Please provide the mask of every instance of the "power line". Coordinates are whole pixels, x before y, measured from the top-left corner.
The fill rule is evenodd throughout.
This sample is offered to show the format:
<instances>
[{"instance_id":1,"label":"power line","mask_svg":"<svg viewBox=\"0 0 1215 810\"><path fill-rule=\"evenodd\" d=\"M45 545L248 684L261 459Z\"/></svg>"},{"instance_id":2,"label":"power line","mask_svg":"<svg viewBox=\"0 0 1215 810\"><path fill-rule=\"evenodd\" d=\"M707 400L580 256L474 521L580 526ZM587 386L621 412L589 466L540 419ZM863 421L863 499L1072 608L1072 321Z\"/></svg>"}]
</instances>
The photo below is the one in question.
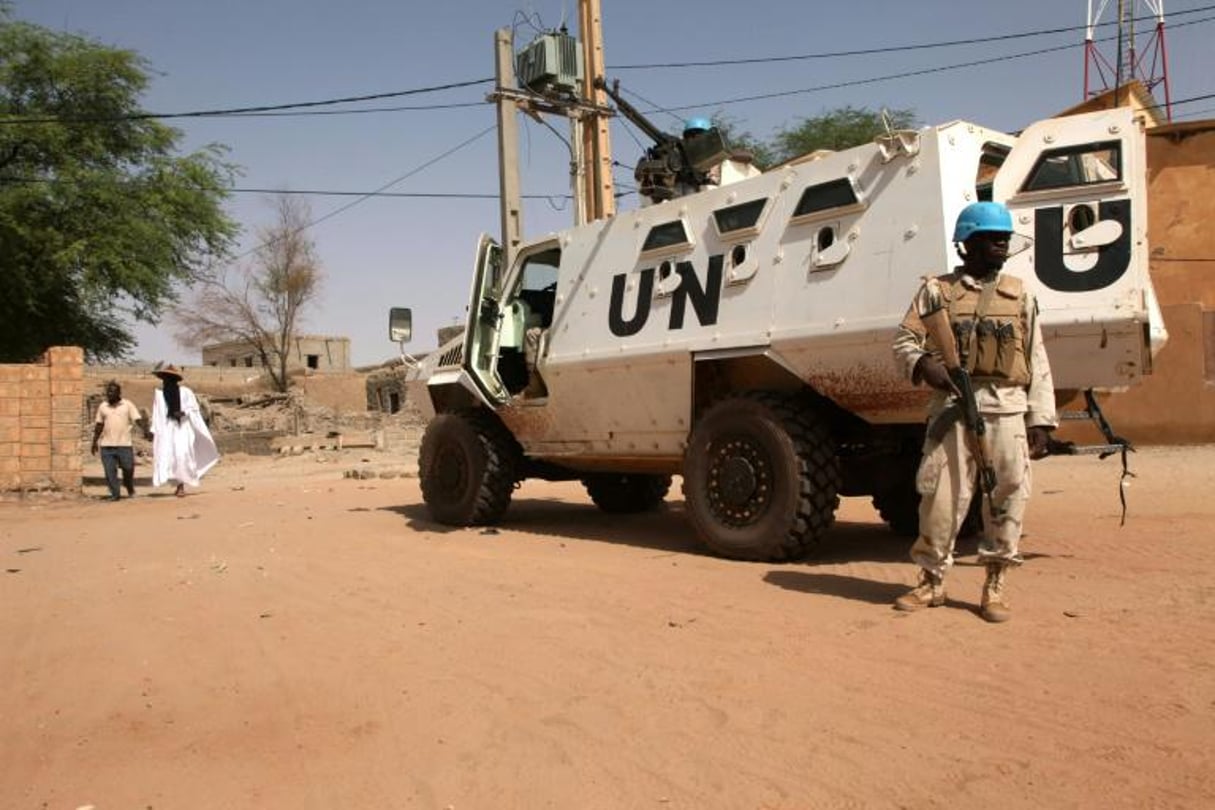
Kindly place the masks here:
<instances>
[{"instance_id":1,"label":"power line","mask_svg":"<svg viewBox=\"0 0 1215 810\"><path fill-rule=\"evenodd\" d=\"M199 110L174 113L135 113L120 116L72 117L45 116L24 118L18 117L0 118L0 125L56 123L98 123L133 120L227 117L255 117L362 114L378 112L420 111L480 106L484 102L467 102L450 104L371 108L352 110L315 110L311 108L415 95L473 86L494 81L489 77L398 91L278 104ZM773 63L934 49L1011 40L1084 30L1087 26L1072 26L975 38L798 55L612 66L612 70L664 69ZM906 76L920 75L1061 50L1073 46L1069 45L961 64L781 93L747 97L721 102L672 108L678 110L715 104L736 103L876 82ZM1215 9L1214 4L1172 13L1174 17L1198 13ZM1211 20L1212 18L1175 24L1174 28ZM1098 24L1104 26L1116 24L1107 22ZM664 112L670 111L651 105ZM1151 20L1151 16L1138 19Z\"/></svg>"},{"instance_id":2,"label":"power line","mask_svg":"<svg viewBox=\"0 0 1215 810\"><path fill-rule=\"evenodd\" d=\"M660 110L669 113L713 107L806 94L828 90L872 84L895 79L906 78L984 65L1081 47L1074 44L1070 44L997 57L988 57L978 60L897 73L820 85L805 88L739 97L670 107Z\"/></svg>"},{"instance_id":3,"label":"power line","mask_svg":"<svg viewBox=\"0 0 1215 810\"><path fill-rule=\"evenodd\" d=\"M254 188L236 187L227 190L234 193L248 193L314 196L398 198L443 199L475 199L498 200L500 195L496 193L454 192L369 192L334 190ZM529 199L550 201L554 199L569 199L572 195L565 193L561 194L522 194L522 199Z\"/></svg>"},{"instance_id":4,"label":"power line","mask_svg":"<svg viewBox=\"0 0 1215 810\"><path fill-rule=\"evenodd\" d=\"M99 123L130 120L167 119L235 116L284 110L308 108L423 94L467 87L490 82L492 78L479 79L390 92L333 98L313 101L193 111L176 113L133 113L119 116L69 117L46 116L34 118L10 118L0 119L0 124L79 123Z\"/></svg>"},{"instance_id":5,"label":"power line","mask_svg":"<svg viewBox=\"0 0 1215 810\"><path fill-rule=\"evenodd\" d=\"M225 190L232 193L374 198L463 199L499 199L499 193L461 192L390 192L381 190L412 176L408 174L374 191L356 191L321 189L296 189L245 187L232 187ZM17 177L0 175L0 183L41 184L53 185L68 182L82 183L86 180L71 181L63 179ZM557 199L570 199L573 195L563 194L522 194L523 199L543 200L550 202ZM1172 101L1174 107L1215 98L1215 93L1207 93ZM491 127L451 150L440 155L411 174L448 156L454 151L467 145L488 132ZM634 167L613 159L613 166L632 171ZM1208 108L1184 113L1186 117L1213 111ZM653 105L653 103L637 94L630 93L646 103ZM633 136L639 147L644 146ZM1170 261L1184 261L1181 259L1170 259ZM631 135L632 130L626 126Z\"/></svg>"},{"instance_id":6,"label":"power line","mask_svg":"<svg viewBox=\"0 0 1215 810\"><path fill-rule=\"evenodd\" d=\"M225 118L261 118L350 115L374 113L424 111L479 107L486 106L486 101L456 103L425 105L410 105L386 107L374 107L343 110L311 110L250 113L239 113L221 116Z\"/></svg>"},{"instance_id":7,"label":"power line","mask_svg":"<svg viewBox=\"0 0 1215 810\"><path fill-rule=\"evenodd\" d=\"M1000 56L991 56L976 60L879 76L820 85L805 88L682 105L658 109L671 115L674 111L684 111L799 95L834 89L838 89L876 83L895 79L906 78L986 65L1082 47L1083 43L1044 48ZM1179 27L1204 23L1215 20L1214 16L1179 24L1173 27Z\"/></svg>"},{"instance_id":8,"label":"power line","mask_svg":"<svg viewBox=\"0 0 1215 810\"><path fill-rule=\"evenodd\" d=\"M1215 93L1210 93L1208 94L1202 95L1176 100L1170 102L1172 106L1178 106L1194 102L1196 101L1207 100L1215 97Z\"/></svg>"},{"instance_id":9,"label":"power line","mask_svg":"<svg viewBox=\"0 0 1215 810\"><path fill-rule=\"evenodd\" d=\"M224 190L229 193L246 194L260 194L302 196L356 197L439 199L476 199L495 200L499 198L499 193L461 192L412 192L358 191L323 189L302 189L259 187L230 187ZM39 184L52 186L69 184L75 186L86 186L90 184L89 179L39 178L19 177L0 175L0 185L7 183L27 185ZM548 201L571 198L571 194L522 194L523 199L543 200Z\"/></svg>"},{"instance_id":10,"label":"power line","mask_svg":"<svg viewBox=\"0 0 1215 810\"><path fill-rule=\"evenodd\" d=\"M682 124L680 117L666 109L635 92L624 87L622 91L628 94L648 105L655 111L661 112L673 118L680 124Z\"/></svg>"},{"instance_id":11,"label":"power line","mask_svg":"<svg viewBox=\"0 0 1215 810\"><path fill-rule=\"evenodd\" d=\"M311 221L288 234L283 235L277 240L273 239L255 246L233 258L234 263L271 244L309 229L338 215L371 198L375 195L385 192L393 186L415 175L473 143L496 129L495 123L398 177L385 183L371 192L366 193L322 216Z\"/></svg>"},{"instance_id":12,"label":"power line","mask_svg":"<svg viewBox=\"0 0 1215 810\"><path fill-rule=\"evenodd\" d=\"M658 63L647 63L610 66L613 71L654 69L670 69L774 63L848 57L934 49L988 43L1088 30L1088 25L1071 26L973 38L839 51L782 56ZM1172 13L1173 17L1215 10L1215 4ZM1156 19L1152 14L1134 19L1134 21L1152 21ZM1115 21L1098 23L1098 27L1117 25Z\"/></svg>"}]
</instances>

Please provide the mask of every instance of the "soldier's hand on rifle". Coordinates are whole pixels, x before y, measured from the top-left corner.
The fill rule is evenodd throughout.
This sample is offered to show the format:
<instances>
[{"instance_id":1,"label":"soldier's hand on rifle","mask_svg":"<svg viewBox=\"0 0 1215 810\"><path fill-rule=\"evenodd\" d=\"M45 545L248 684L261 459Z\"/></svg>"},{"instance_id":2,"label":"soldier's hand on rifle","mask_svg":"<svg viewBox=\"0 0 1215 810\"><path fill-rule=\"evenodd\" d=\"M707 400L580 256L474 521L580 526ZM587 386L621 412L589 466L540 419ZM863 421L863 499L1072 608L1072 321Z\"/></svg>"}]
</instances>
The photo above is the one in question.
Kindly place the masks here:
<instances>
[{"instance_id":1,"label":"soldier's hand on rifle","mask_svg":"<svg viewBox=\"0 0 1215 810\"><path fill-rule=\"evenodd\" d=\"M1050 429L1042 426L1028 427L1027 436L1031 459L1040 459L1049 455L1050 433Z\"/></svg>"},{"instance_id":2,"label":"soldier's hand on rifle","mask_svg":"<svg viewBox=\"0 0 1215 810\"><path fill-rule=\"evenodd\" d=\"M915 368L915 377L933 388L960 397L960 392L951 379L943 362L931 354L925 354L918 361Z\"/></svg>"}]
</instances>

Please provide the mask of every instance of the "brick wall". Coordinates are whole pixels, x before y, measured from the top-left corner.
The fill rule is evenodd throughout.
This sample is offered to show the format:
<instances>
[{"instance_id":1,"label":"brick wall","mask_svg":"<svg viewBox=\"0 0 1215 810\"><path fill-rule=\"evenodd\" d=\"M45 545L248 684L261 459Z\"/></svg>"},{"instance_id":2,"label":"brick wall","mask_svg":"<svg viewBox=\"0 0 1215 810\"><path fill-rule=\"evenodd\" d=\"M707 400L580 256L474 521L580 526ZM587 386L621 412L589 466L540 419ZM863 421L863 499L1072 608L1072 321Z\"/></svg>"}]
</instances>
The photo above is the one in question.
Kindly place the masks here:
<instances>
[{"instance_id":1,"label":"brick wall","mask_svg":"<svg viewBox=\"0 0 1215 810\"><path fill-rule=\"evenodd\" d=\"M79 492L81 485L81 429L83 386L83 351L76 347L51 347L37 364L0 364L0 491L52 489Z\"/></svg>"}]
</instances>

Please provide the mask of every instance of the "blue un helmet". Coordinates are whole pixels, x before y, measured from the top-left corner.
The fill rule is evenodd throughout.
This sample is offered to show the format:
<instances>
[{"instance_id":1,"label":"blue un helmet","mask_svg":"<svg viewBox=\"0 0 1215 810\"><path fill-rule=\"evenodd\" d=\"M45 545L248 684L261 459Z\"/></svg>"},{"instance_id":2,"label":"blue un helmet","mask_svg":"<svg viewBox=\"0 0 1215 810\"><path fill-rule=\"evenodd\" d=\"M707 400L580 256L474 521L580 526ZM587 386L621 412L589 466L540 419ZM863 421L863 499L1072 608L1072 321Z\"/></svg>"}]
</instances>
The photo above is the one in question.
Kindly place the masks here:
<instances>
[{"instance_id":1,"label":"blue un helmet","mask_svg":"<svg viewBox=\"0 0 1215 810\"><path fill-rule=\"evenodd\" d=\"M994 232L1012 234L1014 230L1012 217L1007 207L1000 203L992 202L977 202L968 205L962 210L957 219L953 239L954 243L965 242L972 234L980 232Z\"/></svg>"},{"instance_id":2,"label":"blue un helmet","mask_svg":"<svg viewBox=\"0 0 1215 810\"><path fill-rule=\"evenodd\" d=\"M712 123L708 118L702 117L695 117L686 120L684 124L683 134L685 137L694 134L698 134L706 132L712 128Z\"/></svg>"}]
</instances>

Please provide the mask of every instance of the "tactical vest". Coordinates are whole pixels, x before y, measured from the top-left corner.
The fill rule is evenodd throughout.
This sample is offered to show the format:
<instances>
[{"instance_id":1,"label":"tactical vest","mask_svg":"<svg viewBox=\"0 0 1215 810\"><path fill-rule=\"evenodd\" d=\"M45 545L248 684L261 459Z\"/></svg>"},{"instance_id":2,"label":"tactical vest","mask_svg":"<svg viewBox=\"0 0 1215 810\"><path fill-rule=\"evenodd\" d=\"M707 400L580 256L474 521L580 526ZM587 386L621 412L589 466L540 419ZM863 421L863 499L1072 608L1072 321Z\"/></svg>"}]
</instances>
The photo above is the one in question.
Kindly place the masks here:
<instances>
[{"instance_id":1,"label":"tactical vest","mask_svg":"<svg viewBox=\"0 0 1215 810\"><path fill-rule=\"evenodd\" d=\"M993 289L989 288L986 293L971 288L962 282L960 273L940 278L940 285L955 336L962 365L969 371L975 381L1024 386L1030 383L1027 312L1023 300L1023 285L1019 277L1000 275Z\"/></svg>"}]
</instances>

